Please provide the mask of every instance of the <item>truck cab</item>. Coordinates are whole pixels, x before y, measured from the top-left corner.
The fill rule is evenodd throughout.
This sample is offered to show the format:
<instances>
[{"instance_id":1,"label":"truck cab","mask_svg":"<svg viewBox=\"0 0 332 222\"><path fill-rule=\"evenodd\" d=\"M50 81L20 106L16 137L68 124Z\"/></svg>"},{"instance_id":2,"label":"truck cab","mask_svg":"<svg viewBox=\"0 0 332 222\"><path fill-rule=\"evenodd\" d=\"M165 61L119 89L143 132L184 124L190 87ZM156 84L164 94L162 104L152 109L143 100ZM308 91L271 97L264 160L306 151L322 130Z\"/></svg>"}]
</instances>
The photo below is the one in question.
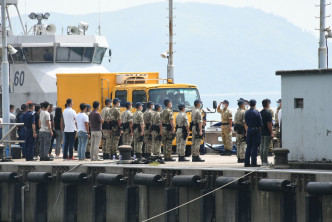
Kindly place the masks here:
<instances>
[{"instance_id":1,"label":"truck cab","mask_svg":"<svg viewBox=\"0 0 332 222\"><path fill-rule=\"evenodd\" d=\"M125 84L114 87L112 94L112 99L117 98L121 100L120 105L122 111L126 110L124 106L128 100L134 104L138 102L147 103L145 102L151 101L155 103L159 103L165 109L164 102L165 98L171 99L173 104L174 119L179 112L178 106L182 101L186 106L186 110L188 117L190 123L191 119L191 115L190 114L194 107L194 102L196 99L200 99L199 91L195 85L185 84ZM188 137L187 145L190 146L192 143L192 137L191 132ZM173 143L174 147L176 145L176 141L174 139ZM135 108L131 110L135 113Z\"/></svg>"}]
</instances>

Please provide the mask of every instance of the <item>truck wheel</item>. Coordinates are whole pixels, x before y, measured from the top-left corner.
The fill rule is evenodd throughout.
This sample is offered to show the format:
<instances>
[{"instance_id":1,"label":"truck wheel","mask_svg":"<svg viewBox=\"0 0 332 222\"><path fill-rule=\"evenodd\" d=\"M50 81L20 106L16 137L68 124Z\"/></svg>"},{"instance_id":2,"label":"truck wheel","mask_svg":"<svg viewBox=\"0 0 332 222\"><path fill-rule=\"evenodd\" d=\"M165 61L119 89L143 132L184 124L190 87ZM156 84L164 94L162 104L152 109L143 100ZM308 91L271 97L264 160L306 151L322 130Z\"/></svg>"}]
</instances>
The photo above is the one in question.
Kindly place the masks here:
<instances>
[{"instance_id":1,"label":"truck wheel","mask_svg":"<svg viewBox=\"0 0 332 222\"><path fill-rule=\"evenodd\" d=\"M191 146L186 146L185 152L185 156L188 157L192 156L191 155Z\"/></svg>"}]
</instances>

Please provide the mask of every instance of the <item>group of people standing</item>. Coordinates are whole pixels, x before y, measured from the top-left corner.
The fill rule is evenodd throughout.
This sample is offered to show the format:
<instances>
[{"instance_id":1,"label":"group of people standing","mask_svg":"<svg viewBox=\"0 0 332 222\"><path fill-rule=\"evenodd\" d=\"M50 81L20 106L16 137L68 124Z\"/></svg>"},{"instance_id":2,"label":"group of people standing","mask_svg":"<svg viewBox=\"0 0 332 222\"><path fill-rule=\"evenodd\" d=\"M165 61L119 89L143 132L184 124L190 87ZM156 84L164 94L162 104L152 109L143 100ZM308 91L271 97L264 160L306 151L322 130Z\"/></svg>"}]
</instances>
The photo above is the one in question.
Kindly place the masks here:
<instances>
[{"instance_id":1,"label":"group of people standing","mask_svg":"<svg viewBox=\"0 0 332 222\"><path fill-rule=\"evenodd\" d=\"M185 151L187 138L189 133L189 124L187 115L185 111L185 104L181 103L178 108L180 112L177 116L175 122L172 107L172 100L165 98L164 103L165 108L162 111L162 106L149 101L146 105L146 109L143 113L143 104L138 101L135 105L136 110L134 114L131 112L132 106L132 102L126 102L124 105L126 109L122 114L119 108L120 102L116 97L111 108L111 99L105 99L105 106L101 112L104 123L102 126L103 138L103 159L117 157L117 150L121 134L122 136L122 145L134 145L133 150L137 159L143 158L143 142L145 146L144 157L161 156L161 147L163 143L164 161L176 161L172 157L172 143L175 137L177 138L177 145L178 161L188 161L185 157ZM205 161L199 158L199 150L202 138L202 114L200 109L202 102L199 100L195 100L195 108L192 112L193 133L192 162L198 162Z\"/></svg>"},{"instance_id":2,"label":"group of people standing","mask_svg":"<svg viewBox=\"0 0 332 222\"><path fill-rule=\"evenodd\" d=\"M256 100L253 99L249 101L242 98L238 99L238 107L234 119L234 130L236 133L236 139L238 163L244 163L245 168L250 166L254 167L259 166L257 163L257 158L258 148L260 148L260 153L262 165L268 165L267 157L268 157L269 150L272 151L273 147L272 139L276 139L277 143L276 146L281 148L281 99L277 100L278 107L275 112L270 108L271 102L269 99L264 99L262 102L263 109L259 112L256 108ZM225 155L231 155L232 143L232 112L228 109L229 103L227 100L222 101L217 108L217 112L221 113L222 117L221 127L222 131L222 138L225 148ZM273 119L275 120L273 125Z\"/></svg>"},{"instance_id":3,"label":"group of people standing","mask_svg":"<svg viewBox=\"0 0 332 222\"><path fill-rule=\"evenodd\" d=\"M72 99L67 99L64 111L59 106L55 110L55 115L52 114L53 108L48 102L44 102L39 105L29 102L21 111L18 115L19 118L25 125L19 129L19 133L25 141L22 152L27 161L37 160L36 153L38 153L40 161L52 161L54 158L60 158L60 150L63 142L63 153L62 158L65 160L75 160L73 152L76 135L78 140L77 153L78 151L78 160L83 160L89 157L93 161L118 158L118 145L122 136L121 144L131 146L133 143L133 150L137 159L147 158L151 156L161 156L161 147L163 144L164 158L165 161L176 161L172 157L172 144L175 137L177 144L178 161L188 161L185 157L185 150L190 129L192 132L192 162L204 162L199 156L201 142L203 138L203 118L201 108L202 101L198 100L194 102L195 107L191 113L192 121L189 125L185 104L179 104L179 114L174 118L171 99L165 99L164 104L165 108L163 110L161 105L149 101L146 105L146 109L143 113L143 103L138 102L134 105L136 109L134 115L132 112L132 103L128 102L124 103L126 110L121 114L119 99L105 99L105 106L99 114L100 105L98 101L94 102L92 108L87 104L80 104L80 111L78 114L72 109L73 103ZM98 154L101 141L102 141L103 158L99 158ZM55 157L52 154L52 146L55 138L56 140ZM145 146L143 153L143 142Z\"/></svg>"},{"instance_id":4,"label":"group of people standing","mask_svg":"<svg viewBox=\"0 0 332 222\"><path fill-rule=\"evenodd\" d=\"M178 105L179 113L174 120L172 100L165 98L164 103L164 110L160 104L155 104L151 101L146 103L146 109L143 113L143 104L139 102L135 104L136 112L132 113L132 103L127 101L124 105L126 109L121 114L119 98L105 99L105 106L99 114L100 105L98 101L93 102L92 111L90 105L82 103L78 114L72 109L73 103L72 99L67 99L64 111L58 106L55 110L55 115L52 114L53 106L46 101L38 105L30 102L21 106L21 110L16 117L13 113L14 107L10 107L10 117L18 122L23 122L24 126L18 128L19 139L25 139L22 152L27 161L37 160L33 157L38 153L41 161L49 161L60 157L61 144L63 139L63 152L62 159L67 160L75 160L73 152L76 135L78 139L78 160L89 158L93 161L118 158L118 145L122 136L121 144L131 146L133 143L133 151L138 160L143 157L143 142L145 146L144 157L161 156L161 148L163 144L164 161L176 161L172 157L172 144L175 137L177 149L178 161L190 161L185 158L185 151L189 132L192 131L192 140L191 153L193 162L205 162L200 157L200 147L203 137L203 116L201 108L202 102L196 99L191 114L191 122L189 123L184 102ZM257 166L257 151L259 146L262 165L268 165L267 157L269 151L272 147L272 139L277 138L277 146L281 147L281 100L277 101L278 107L275 114L270 107L271 102L268 98L262 101L263 109L259 113L256 107L256 100L248 101L240 98L234 120L234 130L236 134L237 155L239 164L244 162L244 166ZM222 138L225 149L224 155L231 155L232 145L232 132L233 120L232 113L228 107L230 102L225 100L219 104L217 110L222 116L221 127ZM99 158L98 153L102 141L103 158ZM56 138L55 158L52 153L52 146ZM275 118L275 123L273 126L273 118Z\"/></svg>"}]
</instances>

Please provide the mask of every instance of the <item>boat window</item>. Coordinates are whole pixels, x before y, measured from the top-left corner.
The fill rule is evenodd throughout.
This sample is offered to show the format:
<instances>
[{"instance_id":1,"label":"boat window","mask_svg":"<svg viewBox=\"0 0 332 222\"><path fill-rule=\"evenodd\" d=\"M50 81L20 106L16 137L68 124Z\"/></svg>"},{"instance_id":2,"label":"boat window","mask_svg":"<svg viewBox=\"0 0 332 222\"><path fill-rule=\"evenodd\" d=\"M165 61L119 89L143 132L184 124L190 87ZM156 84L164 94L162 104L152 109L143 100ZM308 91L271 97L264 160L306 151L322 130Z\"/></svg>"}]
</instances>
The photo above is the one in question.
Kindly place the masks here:
<instances>
[{"instance_id":1,"label":"boat window","mask_svg":"<svg viewBox=\"0 0 332 222\"><path fill-rule=\"evenodd\" d=\"M132 95L133 99L133 104L136 104L138 102L142 102L142 103L147 101L147 96L145 91L143 90L134 90Z\"/></svg>"},{"instance_id":2,"label":"boat window","mask_svg":"<svg viewBox=\"0 0 332 222\"><path fill-rule=\"evenodd\" d=\"M94 48L92 47L57 47L56 62L71 62L75 63L76 62L89 63L92 61L92 57L94 52Z\"/></svg>"},{"instance_id":3,"label":"boat window","mask_svg":"<svg viewBox=\"0 0 332 222\"><path fill-rule=\"evenodd\" d=\"M124 107L126 102L127 102L127 91L125 90L117 90L115 94L115 98L118 98L120 101L120 106L123 107Z\"/></svg>"},{"instance_id":4,"label":"boat window","mask_svg":"<svg viewBox=\"0 0 332 222\"><path fill-rule=\"evenodd\" d=\"M14 54L11 54L10 56L14 62L15 63L25 63L25 60L22 49L20 48L14 48L18 51Z\"/></svg>"},{"instance_id":5,"label":"boat window","mask_svg":"<svg viewBox=\"0 0 332 222\"><path fill-rule=\"evenodd\" d=\"M53 63L54 47L25 47L24 49L23 47L23 52L28 63Z\"/></svg>"},{"instance_id":6,"label":"boat window","mask_svg":"<svg viewBox=\"0 0 332 222\"><path fill-rule=\"evenodd\" d=\"M173 109L174 111L178 111L178 106L181 102L185 104L186 106L186 110L188 111L193 109L194 107L194 102L195 100L200 98L198 90L194 88L163 88L161 89L153 89L149 90L149 100L158 103L164 107L164 102L165 98L168 98L172 100L173 105Z\"/></svg>"},{"instance_id":7,"label":"boat window","mask_svg":"<svg viewBox=\"0 0 332 222\"><path fill-rule=\"evenodd\" d=\"M103 58L107 49L106 48L102 48L98 47L96 49L95 55L93 59L93 62L99 64L101 64L103 60Z\"/></svg>"}]
</instances>

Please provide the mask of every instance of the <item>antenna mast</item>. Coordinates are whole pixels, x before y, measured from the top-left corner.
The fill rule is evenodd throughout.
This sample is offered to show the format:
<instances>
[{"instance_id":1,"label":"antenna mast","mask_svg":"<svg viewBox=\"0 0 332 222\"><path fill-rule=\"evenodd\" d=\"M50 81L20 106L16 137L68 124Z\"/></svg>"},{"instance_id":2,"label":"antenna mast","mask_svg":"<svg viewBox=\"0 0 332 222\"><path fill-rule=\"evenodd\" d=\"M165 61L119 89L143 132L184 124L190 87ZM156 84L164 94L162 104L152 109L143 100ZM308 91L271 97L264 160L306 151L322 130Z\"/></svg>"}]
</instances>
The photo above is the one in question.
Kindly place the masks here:
<instances>
[{"instance_id":1,"label":"antenna mast","mask_svg":"<svg viewBox=\"0 0 332 222\"><path fill-rule=\"evenodd\" d=\"M319 69L323 69L327 68L327 49L325 43L326 39L325 38L325 33L326 29L325 24L326 13L325 11L326 5L326 1L324 0L320 0L320 25L319 32L320 30L319 47L318 51L319 57L319 62L318 60L319 65Z\"/></svg>"},{"instance_id":2,"label":"antenna mast","mask_svg":"<svg viewBox=\"0 0 332 222\"><path fill-rule=\"evenodd\" d=\"M173 55L173 0L169 0L169 47L168 58L167 75L167 82L170 83L174 83L174 72Z\"/></svg>"},{"instance_id":3,"label":"antenna mast","mask_svg":"<svg viewBox=\"0 0 332 222\"><path fill-rule=\"evenodd\" d=\"M98 31L100 37L101 35L101 15L100 14L101 14L100 10L101 4L101 0L99 0L99 20Z\"/></svg>"}]
</instances>

